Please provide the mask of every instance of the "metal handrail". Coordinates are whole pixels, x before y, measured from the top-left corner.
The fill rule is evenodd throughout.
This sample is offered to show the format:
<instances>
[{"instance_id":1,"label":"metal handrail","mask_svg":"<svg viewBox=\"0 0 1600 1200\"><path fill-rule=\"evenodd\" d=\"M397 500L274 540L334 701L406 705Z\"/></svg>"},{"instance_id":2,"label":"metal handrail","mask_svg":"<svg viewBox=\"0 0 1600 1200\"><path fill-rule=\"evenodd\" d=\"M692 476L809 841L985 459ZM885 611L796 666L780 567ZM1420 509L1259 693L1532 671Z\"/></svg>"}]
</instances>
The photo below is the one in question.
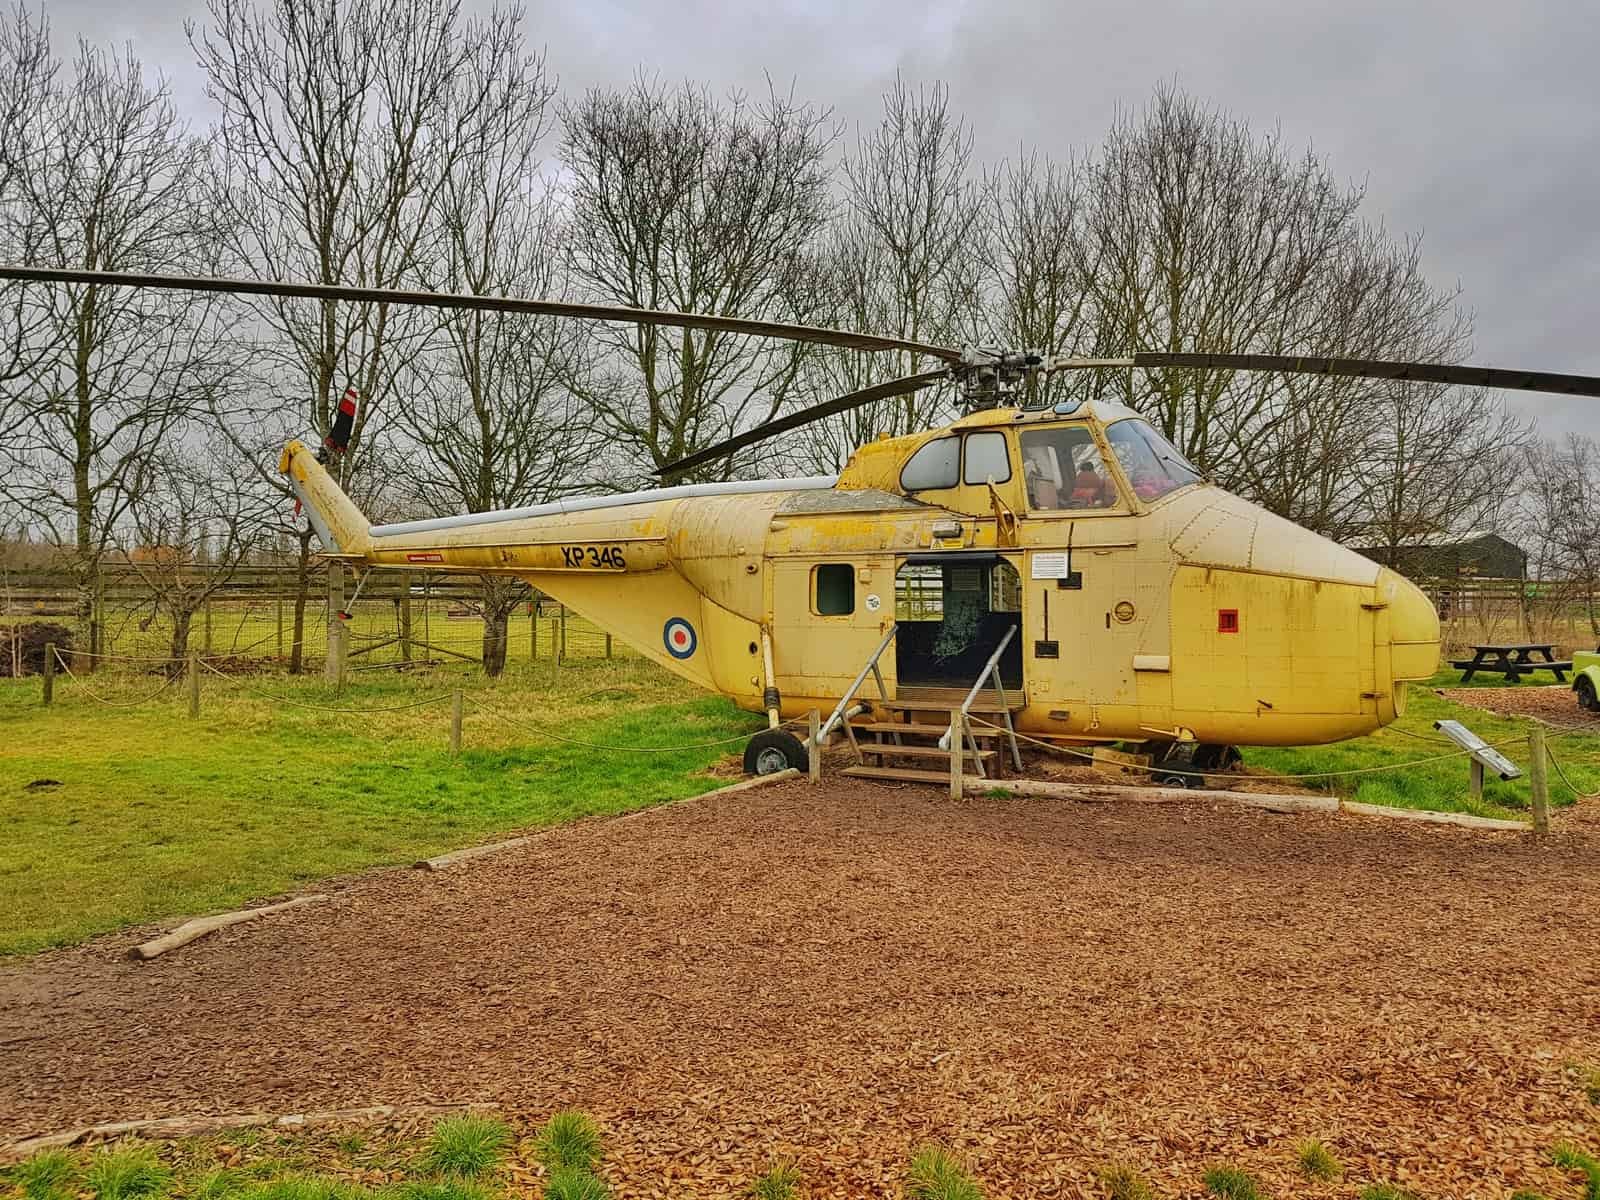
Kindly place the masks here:
<instances>
[{"instance_id":1,"label":"metal handrail","mask_svg":"<svg viewBox=\"0 0 1600 1200\"><path fill-rule=\"evenodd\" d=\"M1021 770L1020 754L1004 697L1004 685L998 670L998 662L1017 631L1017 626L1011 626L1007 630L958 710L974 755L975 768L980 778L986 773L969 717L970 710L989 675L994 674L997 692L1000 696L1006 729L1014 765ZM940 748L950 750L952 754L960 754L962 750L954 745L956 720L953 714L950 727L940 741Z\"/></svg>"},{"instance_id":2,"label":"metal handrail","mask_svg":"<svg viewBox=\"0 0 1600 1200\"><path fill-rule=\"evenodd\" d=\"M866 662L819 731L817 737L817 745L822 745L841 720L846 709L869 673L876 672L878 661L895 637L898 626L897 622L891 624L872 656ZM882 687L881 674L879 680L880 690Z\"/></svg>"}]
</instances>

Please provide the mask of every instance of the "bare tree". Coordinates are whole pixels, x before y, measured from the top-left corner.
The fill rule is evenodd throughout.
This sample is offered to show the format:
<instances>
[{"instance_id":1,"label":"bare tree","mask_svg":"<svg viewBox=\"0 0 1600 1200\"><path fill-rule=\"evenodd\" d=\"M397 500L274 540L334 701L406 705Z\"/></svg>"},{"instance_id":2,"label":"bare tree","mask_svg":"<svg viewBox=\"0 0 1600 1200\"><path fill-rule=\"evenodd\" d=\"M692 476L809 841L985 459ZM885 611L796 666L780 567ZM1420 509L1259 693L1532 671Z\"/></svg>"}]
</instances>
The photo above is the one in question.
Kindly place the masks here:
<instances>
[{"instance_id":1,"label":"bare tree","mask_svg":"<svg viewBox=\"0 0 1600 1200\"><path fill-rule=\"evenodd\" d=\"M216 302L205 296L89 286L31 288L20 302L43 339L14 395L16 459L0 480L0 494L30 513L35 523L68 552L78 591L78 616L95 650L94 617L102 562L149 462L185 416L227 386L234 362L224 343ZM70 80L49 85L30 121L38 127L26 168L12 175L9 208L36 263L105 270L203 272L211 260L212 234L205 188L206 144L188 134L164 88L146 83L139 62L80 44Z\"/></svg>"},{"instance_id":2,"label":"bare tree","mask_svg":"<svg viewBox=\"0 0 1600 1200\"><path fill-rule=\"evenodd\" d=\"M156 612L171 619L169 651L174 671L187 655L193 619L213 594L228 584L250 556L265 545L269 530L262 511L276 499L262 487L259 475L228 439L217 437L192 440L186 450L164 450L143 465L139 487L131 500L124 539L125 561L153 595Z\"/></svg>"},{"instance_id":3,"label":"bare tree","mask_svg":"<svg viewBox=\"0 0 1600 1200\"><path fill-rule=\"evenodd\" d=\"M990 340L981 301L979 267L984 255L981 197L971 177L972 135L964 120L952 111L946 86L916 91L899 75L884 99L884 119L844 157L847 200L824 252L831 324L930 343L955 345ZM919 430L951 415L951 398L943 389L932 388L862 407L809 427L806 455L816 469L837 469L856 446L882 432L897 434ZM935 362L911 353L842 352L818 357L808 382L817 400L932 368Z\"/></svg>"},{"instance_id":4,"label":"bare tree","mask_svg":"<svg viewBox=\"0 0 1600 1200\"><path fill-rule=\"evenodd\" d=\"M188 26L189 39L208 77L208 93L222 109L216 132L233 255L244 271L272 277L381 287L433 285L424 264L436 253L433 206L463 147L454 123L472 108L460 85L484 45L503 41L521 17L498 10L480 22L463 20L456 0L208 0L211 27ZM248 426L275 420L283 433L327 434L343 393L353 386L361 397L353 438L339 468L348 486L390 404L395 380L435 327L432 315L384 304L265 300L253 306L259 321L272 336L261 341L263 407L247 415ZM308 579L311 531L300 528L300 580ZM295 646L302 642L306 595L303 582L295 603Z\"/></svg>"},{"instance_id":5,"label":"bare tree","mask_svg":"<svg viewBox=\"0 0 1600 1200\"><path fill-rule=\"evenodd\" d=\"M826 153L835 135L825 113L772 90L761 103L736 93L723 104L689 83L675 89L641 78L624 91L593 90L563 107L562 157L569 176L569 237L575 283L591 296L627 305L801 322L815 317L809 251L829 211ZM621 465L620 476L635 479L754 422L771 418L791 396L808 348L713 331L683 331L654 327L609 327L590 332L599 353L597 366L580 387L608 434L646 460ZM738 464L707 469L728 476Z\"/></svg>"},{"instance_id":6,"label":"bare tree","mask_svg":"<svg viewBox=\"0 0 1600 1200\"><path fill-rule=\"evenodd\" d=\"M1592 637L1600 638L1600 446L1592 439L1573 434L1560 442L1534 442L1527 449L1521 474L1524 483L1523 508L1537 569L1530 573L1543 584L1559 589L1560 598L1582 604Z\"/></svg>"},{"instance_id":7,"label":"bare tree","mask_svg":"<svg viewBox=\"0 0 1600 1200\"><path fill-rule=\"evenodd\" d=\"M446 315L429 351L417 360L410 402L398 412L406 436L419 452L405 490L433 510L480 512L548 501L580 487L597 442L586 414L565 384L576 372L578 327L552 319L453 310ZM531 293L550 296L564 291L558 211L539 176L539 151L554 90L541 57L524 55L519 38L510 36L481 44L451 89L459 136L465 144L440 192L437 205L443 282L450 290L475 294ZM499 675L505 664L509 615L528 594L526 585L502 576L483 576L483 665L489 676Z\"/></svg>"},{"instance_id":8,"label":"bare tree","mask_svg":"<svg viewBox=\"0 0 1600 1200\"><path fill-rule=\"evenodd\" d=\"M1084 273L1085 257L1080 241L1083 235L1084 172L1078 163L1061 164L1031 156L1015 164L1005 163L987 175L984 190L989 231L988 252L983 256L984 286L995 312L994 323L1000 344L1017 349L1039 349L1051 354L1093 354L1090 293ZM1042 385L1056 392L1066 392L1075 381L1062 373Z\"/></svg>"},{"instance_id":9,"label":"bare tree","mask_svg":"<svg viewBox=\"0 0 1600 1200\"><path fill-rule=\"evenodd\" d=\"M0 23L0 257L11 263L31 262L41 229L27 190L19 186L39 165L56 132L51 118L59 63L50 50L50 30L43 14L35 17L20 3ZM30 301L28 285L9 283L0 285L0 435L0 448L10 458L22 452L13 440L30 418L26 380L30 370L60 337L60 330L49 326L44 306Z\"/></svg>"}]
</instances>

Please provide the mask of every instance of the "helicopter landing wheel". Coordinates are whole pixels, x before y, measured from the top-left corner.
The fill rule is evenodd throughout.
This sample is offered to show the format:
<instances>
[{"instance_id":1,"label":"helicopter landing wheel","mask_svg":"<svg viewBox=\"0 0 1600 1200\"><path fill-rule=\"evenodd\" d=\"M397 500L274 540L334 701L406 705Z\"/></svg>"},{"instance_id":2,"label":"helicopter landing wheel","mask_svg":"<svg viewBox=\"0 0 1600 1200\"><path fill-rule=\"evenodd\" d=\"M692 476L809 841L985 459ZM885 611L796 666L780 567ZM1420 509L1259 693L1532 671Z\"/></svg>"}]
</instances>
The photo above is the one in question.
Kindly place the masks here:
<instances>
[{"instance_id":1,"label":"helicopter landing wheel","mask_svg":"<svg viewBox=\"0 0 1600 1200\"><path fill-rule=\"evenodd\" d=\"M805 770L809 764L808 752L799 738L783 729L767 729L757 733L748 741L744 754L743 766L746 774L760 776L768 775L790 768Z\"/></svg>"}]
</instances>

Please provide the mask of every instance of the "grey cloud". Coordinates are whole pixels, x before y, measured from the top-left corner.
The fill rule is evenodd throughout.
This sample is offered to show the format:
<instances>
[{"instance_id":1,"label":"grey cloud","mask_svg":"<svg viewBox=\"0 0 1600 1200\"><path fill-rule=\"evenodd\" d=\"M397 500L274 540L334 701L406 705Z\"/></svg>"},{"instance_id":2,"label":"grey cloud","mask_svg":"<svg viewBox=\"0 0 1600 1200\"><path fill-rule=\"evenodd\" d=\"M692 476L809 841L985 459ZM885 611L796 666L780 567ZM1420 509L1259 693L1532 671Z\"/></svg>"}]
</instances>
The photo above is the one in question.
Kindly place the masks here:
<instances>
[{"instance_id":1,"label":"grey cloud","mask_svg":"<svg viewBox=\"0 0 1600 1200\"><path fill-rule=\"evenodd\" d=\"M1259 0L1220 4L1115 0L883 0L879 3L592 0L582 3L529 5L529 26L567 90L623 82L638 69L703 80L717 88L762 89L766 75L827 106L850 127L875 120L879 95L898 69L914 81L944 80L972 124L981 157L996 158L1024 145L1061 158L1096 146L1118 107L1138 107L1164 78L1263 130L1278 125L1291 146L1311 146L1341 174L1368 185L1368 215L1398 233L1422 233L1429 272L1441 283L1461 282L1463 304L1476 312L1478 363L1600 374L1600 288L1600 105L1594 67L1600 35L1591 5L1550 0L1526 4ZM50 0L48 10L59 35L133 41L144 60L166 72L186 110L203 123L206 101L180 26L184 15L204 19L199 0L158 3ZM1521 395L1511 401L1552 433L1574 430L1600 435L1600 404Z\"/></svg>"}]
</instances>

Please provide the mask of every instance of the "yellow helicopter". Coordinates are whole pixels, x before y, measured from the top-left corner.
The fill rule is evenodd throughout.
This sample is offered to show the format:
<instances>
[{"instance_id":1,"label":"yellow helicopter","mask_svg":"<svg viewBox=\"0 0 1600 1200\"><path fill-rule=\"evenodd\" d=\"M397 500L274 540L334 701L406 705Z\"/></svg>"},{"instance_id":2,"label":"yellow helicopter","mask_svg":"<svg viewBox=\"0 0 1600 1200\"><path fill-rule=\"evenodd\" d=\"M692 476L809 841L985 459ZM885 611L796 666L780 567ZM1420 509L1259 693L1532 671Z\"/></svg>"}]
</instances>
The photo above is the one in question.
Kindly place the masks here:
<instances>
[{"instance_id":1,"label":"yellow helicopter","mask_svg":"<svg viewBox=\"0 0 1600 1200\"><path fill-rule=\"evenodd\" d=\"M1229 764L1237 746L1321 744L1373 732L1404 711L1405 681L1428 678L1437 668L1440 624L1425 594L1396 573L1209 483L1137 412L1101 399L1037 408L1018 403L1030 375L1087 368L1195 367L1313 373L1600 395L1600 379L1430 364L1229 354L1142 353L1112 360L945 348L894 338L735 318L539 300L306 284L1 267L0 278L417 304L728 330L869 350L913 350L944 365L789 414L668 466L668 477L821 417L951 379L965 385L970 413L949 426L860 446L838 476L696 484L374 527L322 465L348 443L355 411L347 400L321 448L290 441L279 463L329 555L356 567L510 575L528 581L677 674L770 720L746 747L745 768L755 774L806 764L811 747L782 725L813 710L829 714L818 740L842 729L857 754L851 773L892 778L944 778L906 763L961 754L980 775L1007 756L1020 769L1016 733L1057 744L1137 743L1178 783ZM959 711L965 736L949 745Z\"/></svg>"}]
</instances>

